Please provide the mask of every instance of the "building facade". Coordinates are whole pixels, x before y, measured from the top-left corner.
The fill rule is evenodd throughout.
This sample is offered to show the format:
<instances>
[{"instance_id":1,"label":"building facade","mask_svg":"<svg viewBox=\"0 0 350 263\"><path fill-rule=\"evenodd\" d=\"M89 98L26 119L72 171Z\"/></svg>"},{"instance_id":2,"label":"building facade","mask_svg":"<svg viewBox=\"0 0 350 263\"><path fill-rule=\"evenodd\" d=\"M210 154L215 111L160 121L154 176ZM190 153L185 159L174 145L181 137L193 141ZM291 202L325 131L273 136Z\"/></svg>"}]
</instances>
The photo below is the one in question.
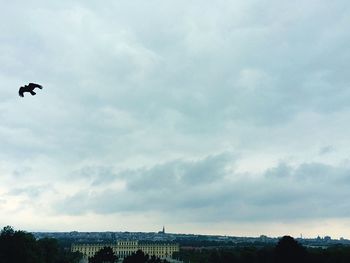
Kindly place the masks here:
<instances>
[{"instance_id":1,"label":"building facade","mask_svg":"<svg viewBox=\"0 0 350 263\"><path fill-rule=\"evenodd\" d=\"M133 240L131 241L124 240L126 241L117 241L116 243L106 244L99 243L93 244L72 244L71 251L74 252L78 251L82 253L86 259L87 258L94 256L96 252L100 250L105 247L111 247L114 253L120 258L124 258L139 250L141 250L146 254L150 256L155 256L163 259L172 257L174 252L179 252L179 244L175 243L151 242L142 242Z\"/></svg>"}]
</instances>

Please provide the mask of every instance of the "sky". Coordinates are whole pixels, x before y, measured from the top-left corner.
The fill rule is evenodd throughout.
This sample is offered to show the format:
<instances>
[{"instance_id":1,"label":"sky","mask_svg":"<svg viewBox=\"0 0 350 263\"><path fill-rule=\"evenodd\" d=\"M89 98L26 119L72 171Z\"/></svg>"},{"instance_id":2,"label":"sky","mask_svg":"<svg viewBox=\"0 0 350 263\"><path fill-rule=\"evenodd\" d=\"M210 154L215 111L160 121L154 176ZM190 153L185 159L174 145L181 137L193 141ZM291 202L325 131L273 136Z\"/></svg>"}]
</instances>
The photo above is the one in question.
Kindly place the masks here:
<instances>
[{"instance_id":1,"label":"sky","mask_svg":"<svg viewBox=\"0 0 350 263\"><path fill-rule=\"evenodd\" d=\"M318 0L301 1L269 0L204 1L194 0L141 0L11 1L0 0L0 184L0 226L10 225L17 229L33 231L160 231L164 224L167 232L213 234L240 236L279 236L286 235L312 237L329 235L333 238L350 238L350 86L349 62L350 56L350 2ZM27 93L23 99L17 95L19 87L30 82L40 83L44 87L35 97Z\"/></svg>"}]
</instances>

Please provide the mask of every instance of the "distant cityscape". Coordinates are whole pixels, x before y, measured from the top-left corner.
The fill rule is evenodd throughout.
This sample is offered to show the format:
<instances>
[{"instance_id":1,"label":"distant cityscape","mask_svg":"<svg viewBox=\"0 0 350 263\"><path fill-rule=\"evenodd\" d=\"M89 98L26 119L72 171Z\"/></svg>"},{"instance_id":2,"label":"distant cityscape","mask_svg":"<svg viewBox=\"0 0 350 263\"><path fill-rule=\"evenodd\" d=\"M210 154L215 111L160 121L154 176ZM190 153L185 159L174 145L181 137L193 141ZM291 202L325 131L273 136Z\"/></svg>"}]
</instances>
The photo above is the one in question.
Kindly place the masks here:
<instances>
[{"instance_id":1,"label":"distant cityscape","mask_svg":"<svg viewBox=\"0 0 350 263\"><path fill-rule=\"evenodd\" d=\"M121 240L131 240L154 242L175 242L179 244L182 249L201 247L230 247L250 245L257 246L264 246L268 244L275 245L278 241L280 237L269 237L265 235L262 235L258 237L241 237L233 236L211 235L189 234L167 233L164 228L158 232L116 232L112 231L100 232L80 232L76 231L66 232L31 232L38 239L47 237L51 238L62 239L69 243L112 243ZM342 238L338 239L332 239L330 236L318 237L312 238L302 238L304 237L295 238L299 243L306 247L324 247L324 248L338 244L346 245L350 245L350 240Z\"/></svg>"}]
</instances>

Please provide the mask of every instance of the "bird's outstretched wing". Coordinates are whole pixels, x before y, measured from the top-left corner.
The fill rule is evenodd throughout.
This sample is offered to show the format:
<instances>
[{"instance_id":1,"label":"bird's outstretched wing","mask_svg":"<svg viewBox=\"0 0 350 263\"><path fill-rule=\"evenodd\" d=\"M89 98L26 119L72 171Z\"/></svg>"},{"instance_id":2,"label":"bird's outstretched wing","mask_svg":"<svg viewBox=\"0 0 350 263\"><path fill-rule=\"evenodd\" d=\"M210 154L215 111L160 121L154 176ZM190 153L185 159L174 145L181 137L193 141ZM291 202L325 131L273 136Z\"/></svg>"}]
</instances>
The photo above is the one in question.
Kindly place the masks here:
<instances>
[{"instance_id":1,"label":"bird's outstretched wing","mask_svg":"<svg viewBox=\"0 0 350 263\"><path fill-rule=\"evenodd\" d=\"M29 83L29 85L28 86L33 89L36 88L42 89L42 86L38 84L34 83Z\"/></svg>"},{"instance_id":2,"label":"bird's outstretched wing","mask_svg":"<svg viewBox=\"0 0 350 263\"><path fill-rule=\"evenodd\" d=\"M23 95L24 91L24 87L20 87L18 94L19 92L19 96L24 97L24 93Z\"/></svg>"}]
</instances>

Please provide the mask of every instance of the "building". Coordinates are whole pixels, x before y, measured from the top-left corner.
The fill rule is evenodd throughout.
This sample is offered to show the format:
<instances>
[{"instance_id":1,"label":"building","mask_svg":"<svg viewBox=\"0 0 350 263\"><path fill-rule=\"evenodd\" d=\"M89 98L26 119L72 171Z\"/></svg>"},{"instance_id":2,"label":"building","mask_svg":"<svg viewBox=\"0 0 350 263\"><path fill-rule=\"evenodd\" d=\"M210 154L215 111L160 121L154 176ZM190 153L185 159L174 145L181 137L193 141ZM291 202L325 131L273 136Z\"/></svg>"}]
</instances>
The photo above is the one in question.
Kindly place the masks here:
<instances>
[{"instance_id":1,"label":"building","mask_svg":"<svg viewBox=\"0 0 350 263\"><path fill-rule=\"evenodd\" d=\"M132 240L133 241L126 240L124 241L117 241L116 243L106 244L101 243L91 244L77 244L79 243L72 244L71 251L74 252L78 251L82 253L86 259L87 258L94 256L96 252L100 250L104 247L111 247L114 253L120 258L124 258L139 250L141 250L146 254L150 256L155 256L163 259L172 257L174 252L179 252L179 244L175 243L163 242L144 242Z\"/></svg>"},{"instance_id":2,"label":"building","mask_svg":"<svg viewBox=\"0 0 350 263\"><path fill-rule=\"evenodd\" d=\"M162 231L159 231L158 234L165 234L165 228L164 225Z\"/></svg>"}]
</instances>

